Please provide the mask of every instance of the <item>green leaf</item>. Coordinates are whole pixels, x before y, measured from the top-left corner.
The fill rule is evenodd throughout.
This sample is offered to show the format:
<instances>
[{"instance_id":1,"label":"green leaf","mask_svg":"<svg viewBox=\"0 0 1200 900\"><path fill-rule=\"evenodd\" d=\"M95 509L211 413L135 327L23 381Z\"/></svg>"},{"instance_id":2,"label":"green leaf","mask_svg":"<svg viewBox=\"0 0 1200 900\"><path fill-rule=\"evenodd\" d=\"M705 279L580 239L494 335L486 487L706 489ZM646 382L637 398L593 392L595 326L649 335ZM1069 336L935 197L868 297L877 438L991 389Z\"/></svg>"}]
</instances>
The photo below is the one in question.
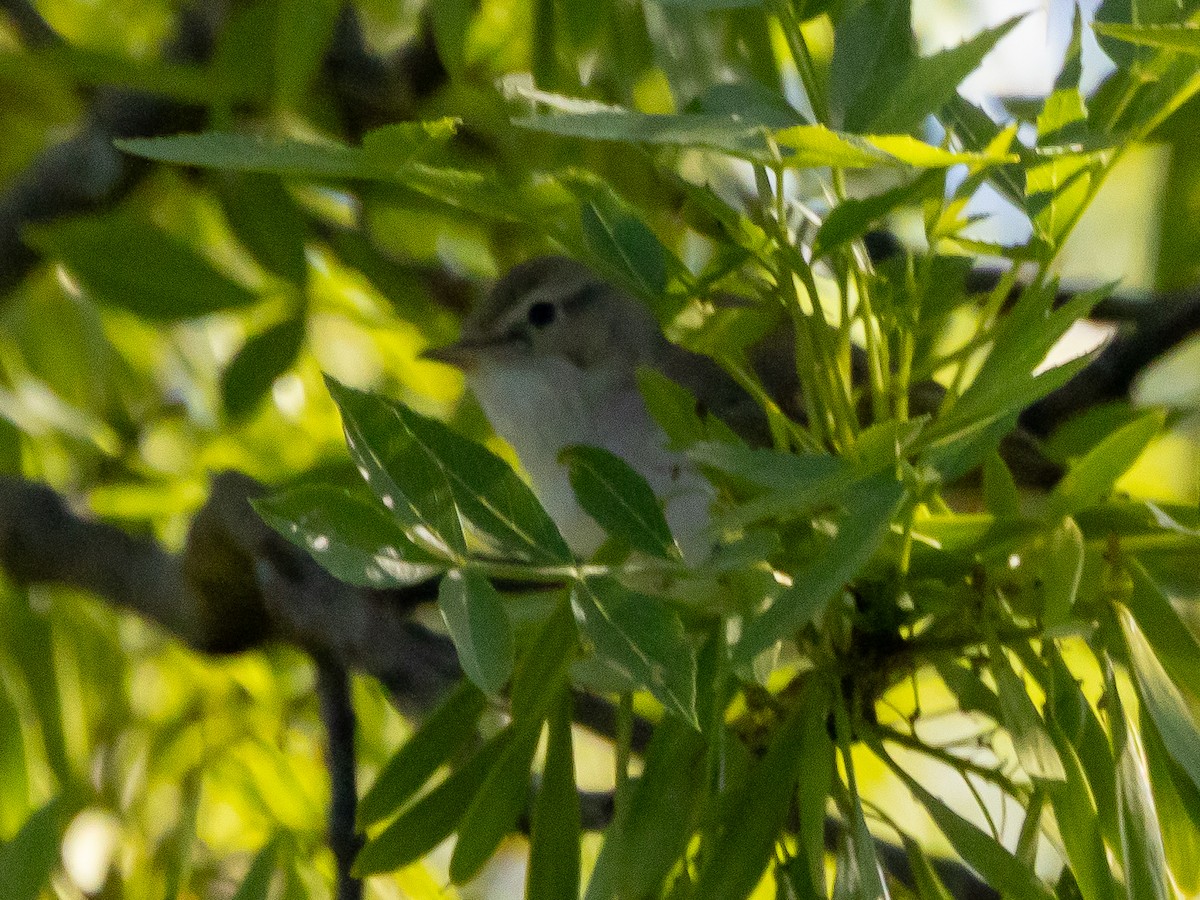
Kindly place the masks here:
<instances>
[{"instance_id":1,"label":"green leaf","mask_svg":"<svg viewBox=\"0 0 1200 900\"><path fill-rule=\"evenodd\" d=\"M1168 882L1169 876L1164 847L1149 777L1149 770L1143 746L1134 724L1125 711L1112 671L1109 666L1106 681L1106 704L1110 705L1110 723L1114 748L1118 762L1116 774L1117 807L1122 861L1126 886L1126 895L1129 900L1166 900L1175 896Z\"/></svg>"},{"instance_id":2,"label":"green leaf","mask_svg":"<svg viewBox=\"0 0 1200 900\"><path fill-rule=\"evenodd\" d=\"M601 448L575 445L564 449L559 456L560 462L568 466L571 485L581 506L610 535L627 540L634 549L663 559L676 560L680 558L680 552L672 537L660 504L645 480L621 458Z\"/></svg>"},{"instance_id":3,"label":"green leaf","mask_svg":"<svg viewBox=\"0 0 1200 900\"><path fill-rule=\"evenodd\" d=\"M884 107L867 125L867 129L883 132L907 132L917 128L926 117L939 111L955 94L958 87L979 65L987 54L1022 20L1020 15L992 27L984 29L967 41L929 56L914 58L903 77L891 83Z\"/></svg>"},{"instance_id":4,"label":"green leaf","mask_svg":"<svg viewBox=\"0 0 1200 900\"><path fill-rule=\"evenodd\" d=\"M411 543L397 526L394 519L371 498L343 488L323 485L305 485L253 502L255 509L270 526L286 539L307 552L339 580L362 587L395 588L408 587L435 577L445 569L445 562Z\"/></svg>"},{"instance_id":5,"label":"green leaf","mask_svg":"<svg viewBox=\"0 0 1200 900\"><path fill-rule=\"evenodd\" d=\"M1012 738L1021 767L1032 777L1048 781L1063 781L1066 776L1053 743L1046 731L1045 723L1030 699L1025 683L1014 671L1003 648L998 643L990 647L989 667L997 684L997 692L1000 702L1002 721Z\"/></svg>"},{"instance_id":6,"label":"green leaf","mask_svg":"<svg viewBox=\"0 0 1200 900\"><path fill-rule=\"evenodd\" d=\"M480 538L491 551L507 553L536 564L566 565L573 561L569 548L526 484L503 460L437 421L418 414L400 403L352 389L326 378L331 393L341 410L351 455L370 486L406 528L424 527L451 554L461 559L468 554L463 519L475 528L471 533Z\"/></svg>"},{"instance_id":7,"label":"green leaf","mask_svg":"<svg viewBox=\"0 0 1200 900\"><path fill-rule=\"evenodd\" d=\"M705 858L694 896L724 900L740 900L752 893L772 857L777 842L784 833L802 766L812 773L814 783L823 783L827 789L833 763L831 754L820 752L819 745L830 744L826 725L830 700L827 686L818 679L810 677L805 682L788 717L776 727L765 754L751 770L746 787L724 811L722 832ZM825 795L808 789L804 800L823 812L825 808ZM807 808L798 806L803 815Z\"/></svg>"},{"instance_id":8,"label":"green leaf","mask_svg":"<svg viewBox=\"0 0 1200 900\"><path fill-rule=\"evenodd\" d=\"M696 657L679 618L657 598L631 591L611 577L594 577L575 582L571 594L571 603L577 623L599 659L615 670L624 678L648 690L666 707L694 726L699 727L696 710Z\"/></svg>"},{"instance_id":9,"label":"green leaf","mask_svg":"<svg viewBox=\"0 0 1200 900\"><path fill-rule=\"evenodd\" d=\"M452 77L459 77L463 73L464 61L464 50L471 23L474 18L479 5L477 0L442 0L427 9L438 54L443 64Z\"/></svg>"},{"instance_id":10,"label":"green leaf","mask_svg":"<svg viewBox=\"0 0 1200 900\"><path fill-rule=\"evenodd\" d=\"M275 835L256 855L231 900L268 900L273 877L277 864L281 844L283 839L282 835Z\"/></svg>"},{"instance_id":11,"label":"green leaf","mask_svg":"<svg viewBox=\"0 0 1200 900\"><path fill-rule=\"evenodd\" d=\"M1065 516L1098 503L1111 492L1118 478L1130 468L1149 444L1162 430L1165 421L1162 412L1151 412L1111 433L1070 468L1062 480L1056 485L1047 501L1047 513L1052 516Z\"/></svg>"},{"instance_id":12,"label":"green leaf","mask_svg":"<svg viewBox=\"0 0 1200 900\"><path fill-rule=\"evenodd\" d=\"M25 239L44 254L61 259L96 300L155 321L165 322L202 316L220 311L246 307L258 301L258 295L227 277L186 244L144 221L120 213L70 219L26 229Z\"/></svg>"},{"instance_id":13,"label":"green leaf","mask_svg":"<svg viewBox=\"0 0 1200 900\"><path fill-rule=\"evenodd\" d=\"M1143 708L1139 721L1143 738L1152 790L1164 845L1164 853L1181 894L1192 897L1200 888L1200 871L1195 864L1200 855L1200 792L1170 756L1153 722Z\"/></svg>"},{"instance_id":14,"label":"green leaf","mask_svg":"<svg viewBox=\"0 0 1200 900\"><path fill-rule=\"evenodd\" d=\"M30 785L29 760L26 752L24 731L21 720L21 713L4 686L0 684L0 771L6 774L0 781L0 836L6 838L16 833L30 812Z\"/></svg>"},{"instance_id":15,"label":"green leaf","mask_svg":"<svg viewBox=\"0 0 1200 900\"><path fill-rule=\"evenodd\" d=\"M740 157L761 160L769 159L769 146L765 138L763 125L727 114L695 114L677 115L649 114L609 107L600 107L584 112L565 112L514 119L513 124L519 127L568 137L636 144L707 148ZM543 101L547 96L539 92L535 97Z\"/></svg>"},{"instance_id":16,"label":"green leaf","mask_svg":"<svg viewBox=\"0 0 1200 900\"><path fill-rule=\"evenodd\" d=\"M60 796L33 813L13 838L0 847L0 870L3 874L5 900L37 900L49 884L51 876L60 866L60 846L63 834L74 810L74 805Z\"/></svg>"},{"instance_id":17,"label":"green leaf","mask_svg":"<svg viewBox=\"0 0 1200 900\"><path fill-rule=\"evenodd\" d=\"M605 840L585 894L585 900L611 900L657 895L661 884L686 850L696 824L704 794L704 779L696 774L702 770L705 741L701 735L677 717L667 717L656 728L646 753L643 773L634 786L628 803L605 833Z\"/></svg>"},{"instance_id":18,"label":"green leaf","mask_svg":"<svg viewBox=\"0 0 1200 900\"><path fill-rule=\"evenodd\" d=\"M471 681L463 680L425 721L419 730L402 745L383 768L358 805L357 816L358 827L362 829L386 818L402 807L434 774L440 766L449 762L477 733L477 723L486 707L486 697Z\"/></svg>"},{"instance_id":19,"label":"green leaf","mask_svg":"<svg viewBox=\"0 0 1200 900\"><path fill-rule=\"evenodd\" d=\"M273 140L253 135L215 132L175 135L164 137L116 140L116 145L127 153L161 162L242 172L273 174L289 177L348 179L370 178L376 176L363 150L334 143L311 143L291 139Z\"/></svg>"},{"instance_id":20,"label":"green leaf","mask_svg":"<svg viewBox=\"0 0 1200 900\"><path fill-rule=\"evenodd\" d=\"M546 761L533 809L529 861L525 895L528 900L559 900L579 897L581 816L579 796L575 781L575 765L571 726L570 695L564 692L550 714Z\"/></svg>"},{"instance_id":21,"label":"green leaf","mask_svg":"<svg viewBox=\"0 0 1200 900\"><path fill-rule=\"evenodd\" d=\"M1176 608L1170 597L1138 559L1126 558L1124 562L1131 580L1131 589L1125 601L1141 632L1151 645L1155 657L1176 683L1184 687L1192 697L1200 698L1200 645L1191 628Z\"/></svg>"},{"instance_id":22,"label":"green leaf","mask_svg":"<svg viewBox=\"0 0 1200 900\"><path fill-rule=\"evenodd\" d=\"M393 123L373 129L363 137L362 147L367 158L380 173L393 172L402 180L408 175L406 165L434 151L445 151L446 144L457 134L460 120L451 116L435 120Z\"/></svg>"},{"instance_id":23,"label":"green leaf","mask_svg":"<svg viewBox=\"0 0 1200 900\"><path fill-rule=\"evenodd\" d=\"M584 240L589 250L611 273L634 286L641 295L658 296L665 290L667 277L666 264L666 252L656 236L641 220L620 210L600 210L594 203L588 202L583 205L581 214Z\"/></svg>"},{"instance_id":24,"label":"green leaf","mask_svg":"<svg viewBox=\"0 0 1200 900\"><path fill-rule=\"evenodd\" d=\"M306 226L301 211L278 177L251 173L229 173L218 182L218 194L227 219L238 240L264 268L300 287L306 285L308 272L305 252Z\"/></svg>"},{"instance_id":25,"label":"green leaf","mask_svg":"<svg viewBox=\"0 0 1200 900\"><path fill-rule=\"evenodd\" d=\"M735 650L736 658L745 664L796 629L820 615L828 603L866 564L886 535L904 497L903 487L892 478L881 476L862 480L841 499L848 511L839 523L837 535L817 558L793 574L793 584L778 594L769 608L747 621Z\"/></svg>"},{"instance_id":26,"label":"green leaf","mask_svg":"<svg viewBox=\"0 0 1200 900\"><path fill-rule=\"evenodd\" d=\"M449 775L446 780L415 802L382 832L369 840L357 856L352 871L358 877L393 871L418 859L432 850L454 830L476 797L491 771L513 742L514 732L510 727L495 735L465 763Z\"/></svg>"},{"instance_id":27,"label":"green leaf","mask_svg":"<svg viewBox=\"0 0 1200 900\"><path fill-rule=\"evenodd\" d=\"M257 103L265 99L266 87L249 79L233 75L214 66L201 66L126 57L103 51L63 44L30 52L0 54L0 76L6 81L45 83L58 78L67 78L83 85L124 87L174 99L184 103L207 104L238 102Z\"/></svg>"},{"instance_id":28,"label":"green leaf","mask_svg":"<svg viewBox=\"0 0 1200 900\"><path fill-rule=\"evenodd\" d=\"M832 209L821 224L813 241L812 258L817 259L844 243L860 238L878 221L899 207L917 202L936 193L940 194L943 187L941 179L929 173L910 183L904 184L880 194L861 199L845 199Z\"/></svg>"},{"instance_id":29,"label":"green leaf","mask_svg":"<svg viewBox=\"0 0 1200 900\"><path fill-rule=\"evenodd\" d=\"M999 891L1002 896L1030 900L1051 900L1052 894L1033 872L1008 851L1004 846L966 820L925 788L901 767L896 764L876 742L878 753L908 788L918 803L922 805L954 849L970 867L981 874L988 884Z\"/></svg>"},{"instance_id":30,"label":"green leaf","mask_svg":"<svg viewBox=\"0 0 1200 900\"><path fill-rule=\"evenodd\" d=\"M1115 885L1107 860L1107 853L1102 836L1096 802L1079 758L1070 740L1052 715L1048 715L1044 723L1064 770L1064 781L1045 784L1071 870L1084 900L1115 900Z\"/></svg>"},{"instance_id":31,"label":"green leaf","mask_svg":"<svg viewBox=\"0 0 1200 900\"><path fill-rule=\"evenodd\" d=\"M919 843L906 833L900 830L899 834L909 863L912 880L918 896L923 900L955 900L946 887Z\"/></svg>"},{"instance_id":32,"label":"green leaf","mask_svg":"<svg viewBox=\"0 0 1200 900\"><path fill-rule=\"evenodd\" d=\"M485 575L473 568L451 570L442 578L438 598L438 606L457 651L459 660L467 676L487 694L498 695L508 680L513 668L514 648L510 624L502 599Z\"/></svg>"},{"instance_id":33,"label":"green leaf","mask_svg":"<svg viewBox=\"0 0 1200 900\"><path fill-rule=\"evenodd\" d=\"M339 0L277 0L274 42L275 60L275 93L279 106L298 110L311 94L312 83L323 63L341 7Z\"/></svg>"},{"instance_id":34,"label":"green leaf","mask_svg":"<svg viewBox=\"0 0 1200 900\"><path fill-rule=\"evenodd\" d=\"M985 506L998 519L1020 517L1020 495L1011 472L998 452L992 452L985 458L982 473L982 488Z\"/></svg>"},{"instance_id":35,"label":"green leaf","mask_svg":"<svg viewBox=\"0 0 1200 900\"><path fill-rule=\"evenodd\" d=\"M953 151L934 146L907 135L870 135L863 139L898 161L912 167L939 169L961 164L975 165L1013 163L1020 159L1016 155L991 151Z\"/></svg>"},{"instance_id":36,"label":"green leaf","mask_svg":"<svg viewBox=\"0 0 1200 900\"><path fill-rule=\"evenodd\" d=\"M515 732L504 751L491 769L463 817L449 867L449 876L452 882L461 884L475 876L491 856L503 838L512 831L519 816L525 811L529 797L530 770L542 729L542 719L534 718L516 722L507 729ZM551 702L560 698L552 694Z\"/></svg>"},{"instance_id":37,"label":"green leaf","mask_svg":"<svg viewBox=\"0 0 1200 900\"><path fill-rule=\"evenodd\" d=\"M531 647L522 654L513 681L511 692L511 707L514 720L532 719L540 721L547 716L550 704L556 696L557 687L566 681L570 665L576 657L578 634L572 610L568 602L559 602L539 631Z\"/></svg>"},{"instance_id":38,"label":"green leaf","mask_svg":"<svg viewBox=\"0 0 1200 900\"><path fill-rule=\"evenodd\" d=\"M843 168L869 168L898 165L897 159L860 137L837 133L821 125L799 125L775 133L775 141L782 147L792 151L780 160L787 168L812 168L829 166Z\"/></svg>"},{"instance_id":39,"label":"green leaf","mask_svg":"<svg viewBox=\"0 0 1200 900\"><path fill-rule=\"evenodd\" d=\"M943 122L961 142L966 150L982 151L992 145L1001 132L1001 128L983 111L955 92L948 99L941 112ZM991 168L987 174L987 179L1009 203L1018 208L1023 208L1026 194L1024 170L1018 165L1005 165Z\"/></svg>"},{"instance_id":40,"label":"green leaf","mask_svg":"<svg viewBox=\"0 0 1200 900\"><path fill-rule=\"evenodd\" d=\"M1171 757L1200 790L1200 728L1185 698L1171 679L1143 634L1132 614L1122 607L1119 613L1121 627L1129 647L1131 662L1141 700L1158 730L1160 736Z\"/></svg>"},{"instance_id":41,"label":"green leaf","mask_svg":"<svg viewBox=\"0 0 1200 900\"><path fill-rule=\"evenodd\" d=\"M649 367L640 367L637 373L638 387L648 411L669 439L669 449L682 450L707 437L708 425L700 415L698 402L692 393L657 370Z\"/></svg>"},{"instance_id":42,"label":"green leaf","mask_svg":"<svg viewBox=\"0 0 1200 900\"><path fill-rule=\"evenodd\" d=\"M865 0L849 9L836 22L833 56L830 65L830 103L835 115L840 115L843 128L853 132L865 132L881 114L898 83L908 72L916 58L911 22L911 3L905 0Z\"/></svg>"},{"instance_id":43,"label":"green leaf","mask_svg":"<svg viewBox=\"0 0 1200 900\"><path fill-rule=\"evenodd\" d=\"M1043 600L1042 623L1047 628L1063 623L1070 616L1079 588L1084 568L1084 538L1075 521L1068 517L1050 533L1046 541L1044 562L1042 568Z\"/></svg>"},{"instance_id":44,"label":"green leaf","mask_svg":"<svg viewBox=\"0 0 1200 900\"><path fill-rule=\"evenodd\" d=\"M222 374L221 383L222 400L227 412L235 421L244 419L251 415L270 391L276 379L293 366L301 350L306 333L306 320L302 317L297 317L277 324L247 340Z\"/></svg>"},{"instance_id":45,"label":"green leaf","mask_svg":"<svg viewBox=\"0 0 1200 900\"><path fill-rule=\"evenodd\" d=\"M1192 55L1200 55L1200 26L1190 22L1177 24L1153 25L1139 25L1095 22L1092 26L1096 34L1138 45L1176 51Z\"/></svg>"}]
</instances>

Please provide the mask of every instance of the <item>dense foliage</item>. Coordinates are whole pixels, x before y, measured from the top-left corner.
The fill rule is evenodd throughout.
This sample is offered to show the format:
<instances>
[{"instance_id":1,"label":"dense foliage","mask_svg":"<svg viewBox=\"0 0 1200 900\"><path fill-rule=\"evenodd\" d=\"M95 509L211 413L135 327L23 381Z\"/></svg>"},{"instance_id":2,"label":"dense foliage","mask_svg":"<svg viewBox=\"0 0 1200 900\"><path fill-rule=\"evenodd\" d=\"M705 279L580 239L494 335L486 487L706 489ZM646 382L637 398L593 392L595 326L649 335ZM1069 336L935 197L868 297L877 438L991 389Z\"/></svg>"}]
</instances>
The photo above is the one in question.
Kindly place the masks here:
<instances>
[{"instance_id":1,"label":"dense foliage","mask_svg":"<svg viewBox=\"0 0 1200 900\"><path fill-rule=\"evenodd\" d=\"M446 896L475 877L522 822L531 833L527 897L985 897L968 868L1007 898L1175 897L1200 893L1200 658L1194 344L1156 363L1133 398L1098 395L1012 439L1023 413L1088 369L1093 355L1042 365L1073 324L1099 307L1142 323L1189 295L1113 302L1111 283L1067 292L1056 277L1067 240L1113 170L1150 144L1169 147L1150 285L1158 292L1190 289L1196 277L1200 6L1106 0L1093 21L1078 12L1053 91L985 112L957 88L1017 23L1005 21L947 49L920 52L909 2L749 0L434 2L419 11L363 2L364 25L330 0L232 3L211 21L211 47L187 52L189 19L151 3L44 4L63 41L0 56L0 117L15 136L0 152L12 199L37 179L36 153L87 108L140 103L155 126L99 134L129 169L87 192L66 218L54 206L20 234L44 264L0 262L0 284L10 284L0 342L3 467L49 483L94 514L178 548L214 469L235 468L282 487L255 506L264 519L347 584L404 592L428 581L466 677L417 728L400 717L370 678L354 682L364 844L354 868L380 896ZM15 576L0 596L0 887L6 897L98 896L329 896L334 862L323 849L327 792L309 661L283 647L213 661L96 599ZM617 457L582 446L563 457L580 502L610 537L593 559L577 560L452 372L415 354L452 337L471 287L542 251L576 256L650 306L672 341L711 356L763 404L773 446L750 447L665 377L642 373L644 400L674 447L714 485L713 554L686 562L649 487ZM613 786L612 823L595 839L579 801L573 703L581 690L612 698L616 726L595 785ZM804 421L783 414L746 362L754 341L786 323L793 328ZM1027 226L1018 236L988 237L974 205L986 194ZM1110 65L1096 88L1083 91L1084 49L1097 37ZM1153 458L1189 460L1186 472L1157 477L1144 460ZM411 38L386 61L363 47ZM38 44L36 29L14 27L8 43ZM178 29L161 60L145 50ZM451 834L452 853L428 857ZM1046 488L1045 466L1066 472Z\"/></svg>"}]
</instances>

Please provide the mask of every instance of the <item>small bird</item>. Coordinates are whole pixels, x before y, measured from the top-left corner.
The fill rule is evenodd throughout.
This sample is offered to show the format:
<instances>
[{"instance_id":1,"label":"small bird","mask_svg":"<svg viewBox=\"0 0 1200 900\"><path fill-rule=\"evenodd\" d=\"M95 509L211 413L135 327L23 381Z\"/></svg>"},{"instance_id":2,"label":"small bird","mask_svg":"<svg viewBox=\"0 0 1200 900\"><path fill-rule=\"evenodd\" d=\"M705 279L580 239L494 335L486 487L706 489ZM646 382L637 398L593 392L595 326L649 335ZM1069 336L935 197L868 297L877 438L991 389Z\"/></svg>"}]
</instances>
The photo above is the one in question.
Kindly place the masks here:
<instances>
[{"instance_id":1,"label":"small bird","mask_svg":"<svg viewBox=\"0 0 1200 900\"><path fill-rule=\"evenodd\" d=\"M702 560L711 544L707 531L713 488L684 455L668 448L667 436L649 414L636 382L639 367L652 367L689 390L704 409L716 415L753 446L769 442L767 420L759 404L711 359L668 342L648 307L572 258L544 255L514 266L465 320L459 342L427 351L424 356L460 367L495 431L510 443L530 477L535 492L575 553L586 558L604 541L602 530L577 504L559 453L571 444L592 444L618 455L645 478L663 504L667 520L687 560ZM803 412L790 329L783 329L756 348L751 362L770 393L784 412L803 422ZM1027 440L1007 443L1028 457ZM1054 476L1042 471L1035 480Z\"/></svg>"},{"instance_id":2,"label":"small bird","mask_svg":"<svg viewBox=\"0 0 1200 900\"><path fill-rule=\"evenodd\" d=\"M666 435L649 414L637 385L637 368L651 366L692 390L716 415L735 407L756 408L749 396L709 358L682 349L666 340L648 308L571 258L545 255L517 265L498 281L483 303L464 321L461 338L456 343L427 351L425 356L460 367L495 430L510 443L530 477L535 492L576 554L589 556L605 538L598 525L580 509L559 456L564 448L577 444L596 445L619 456L644 477L664 505L665 516L686 556L701 553L713 489L682 454L668 449Z\"/></svg>"}]
</instances>

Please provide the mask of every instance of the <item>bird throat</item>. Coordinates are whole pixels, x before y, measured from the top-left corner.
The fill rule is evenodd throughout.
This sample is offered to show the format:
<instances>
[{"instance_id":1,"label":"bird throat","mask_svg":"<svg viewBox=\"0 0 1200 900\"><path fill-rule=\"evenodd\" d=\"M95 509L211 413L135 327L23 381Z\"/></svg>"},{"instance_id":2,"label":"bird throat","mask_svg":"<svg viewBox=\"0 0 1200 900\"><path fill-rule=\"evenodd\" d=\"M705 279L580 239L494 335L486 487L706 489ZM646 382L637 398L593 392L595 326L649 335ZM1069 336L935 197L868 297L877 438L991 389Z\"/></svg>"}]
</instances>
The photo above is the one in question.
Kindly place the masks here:
<instances>
[{"instance_id":1,"label":"bird throat","mask_svg":"<svg viewBox=\"0 0 1200 900\"><path fill-rule=\"evenodd\" d=\"M576 554L586 559L606 538L601 528L579 507L569 481L567 468L558 461L562 449L580 443L600 447L622 458L645 479L663 504L667 520L686 558L697 560L707 555L708 510L713 496L711 487L682 454L667 449L667 439L646 408L631 371L583 369L558 356L539 356L514 359L482 359L468 374L468 382L497 433L511 444L531 480L533 490Z\"/></svg>"}]
</instances>

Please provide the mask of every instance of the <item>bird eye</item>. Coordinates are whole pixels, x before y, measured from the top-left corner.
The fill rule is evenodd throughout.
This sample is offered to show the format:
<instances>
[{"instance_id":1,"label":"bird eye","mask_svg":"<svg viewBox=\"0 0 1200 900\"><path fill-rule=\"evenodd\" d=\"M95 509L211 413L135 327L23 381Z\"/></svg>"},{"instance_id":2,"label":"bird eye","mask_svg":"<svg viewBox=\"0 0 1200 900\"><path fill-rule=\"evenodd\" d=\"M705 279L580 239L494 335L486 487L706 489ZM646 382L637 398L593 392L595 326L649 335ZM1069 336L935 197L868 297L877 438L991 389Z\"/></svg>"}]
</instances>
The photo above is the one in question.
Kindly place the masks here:
<instances>
[{"instance_id":1,"label":"bird eye","mask_svg":"<svg viewBox=\"0 0 1200 900\"><path fill-rule=\"evenodd\" d=\"M528 320L531 325L536 328L543 328L553 323L556 317L557 312L556 307L551 302L541 301L531 305L528 311Z\"/></svg>"}]
</instances>

